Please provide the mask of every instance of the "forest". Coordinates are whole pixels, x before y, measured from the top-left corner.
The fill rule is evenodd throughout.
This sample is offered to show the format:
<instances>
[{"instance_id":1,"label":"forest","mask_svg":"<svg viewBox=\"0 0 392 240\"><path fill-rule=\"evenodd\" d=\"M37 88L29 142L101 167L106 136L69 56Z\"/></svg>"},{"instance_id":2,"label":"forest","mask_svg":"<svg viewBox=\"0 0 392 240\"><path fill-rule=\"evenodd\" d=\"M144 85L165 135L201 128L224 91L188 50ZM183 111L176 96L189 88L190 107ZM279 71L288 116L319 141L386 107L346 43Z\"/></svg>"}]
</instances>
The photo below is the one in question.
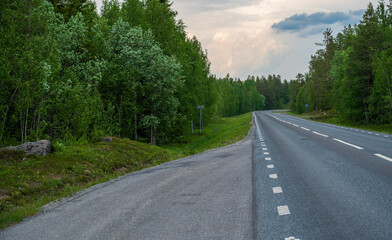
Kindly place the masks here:
<instances>
[{"instance_id":1,"label":"forest","mask_svg":"<svg viewBox=\"0 0 392 240\"><path fill-rule=\"evenodd\" d=\"M188 37L184 23L176 18L177 12L171 8L171 3L166 0L124 0L104 0L99 15L94 1L86 0L68 1L64 0L1 0L0 8L0 146L4 146L42 139L47 139L66 142L85 141L95 141L106 135L116 136L156 144L180 141L183 136L191 133L191 122L196 128L199 124L199 112L198 105L204 105L203 116L204 125L218 117L235 115L251 111L277 107L283 101L275 88L281 86L280 77L270 76L266 79L250 78L245 81L228 77L219 79L210 73L210 64L207 54L196 37ZM268 91L263 87L268 85L276 90Z\"/></svg>"},{"instance_id":2,"label":"forest","mask_svg":"<svg viewBox=\"0 0 392 240\"><path fill-rule=\"evenodd\" d=\"M191 134L192 124L195 129L199 127L199 105L203 105L203 125L216 119L259 110L290 108L291 112L301 113L308 111L332 111L342 119L365 124L392 124L392 5L381 1L375 9L370 2L362 20L356 25L346 27L334 37L331 28L323 32L323 41L316 44L321 47L311 58L308 73L299 74L291 81L283 80L279 75L251 76L244 80L227 75L221 79L211 73L207 52L196 37L187 35L185 22L176 18L177 14L169 0L104 0L101 8L98 12L95 2L90 0L19 0L1 0L0 8L0 147L41 139L48 139L62 142L95 141L106 135L115 136L154 144L162 144L180 142L184 136Z\"/></svg>"},{"instance_id":3,"label":"forest","mask_svg":"<svg viewBox=\"0 0 392 240\"><path fill-rule=\"evenodd\" d=\"M301 113L307 111L333 111L340 119L354 123L365 124L392 124L392 6L392 1L388 4L381 0L376 8L369 2L367 9L360 22L353 26L347 26L334 37L331 29L327 29L323 34L323 42L316 44L321 47L311 58L309 65L309 72L304 74L298 74L296 78L290 82L290 108L292 112ZM304 108L308 103L309 109Z\"/></svg>"}]
</instances>

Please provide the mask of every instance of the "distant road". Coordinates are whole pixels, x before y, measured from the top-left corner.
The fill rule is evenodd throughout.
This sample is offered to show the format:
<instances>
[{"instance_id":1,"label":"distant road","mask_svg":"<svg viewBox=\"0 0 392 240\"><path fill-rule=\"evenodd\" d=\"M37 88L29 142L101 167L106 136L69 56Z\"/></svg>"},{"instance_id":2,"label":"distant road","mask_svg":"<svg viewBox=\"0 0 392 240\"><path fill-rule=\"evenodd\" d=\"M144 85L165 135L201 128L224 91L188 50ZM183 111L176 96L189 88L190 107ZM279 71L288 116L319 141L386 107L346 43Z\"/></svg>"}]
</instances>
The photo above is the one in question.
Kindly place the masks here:
<instances>
[{"instance_id":1,"label":"distant road","mask_svg":"<svg viewBox=\"0 0 392 240\"><path fill-rule=\"evenodd\" d=\"M288 239L329 240L392 239L392 135L341 127L305 120L290 116L267 112L256 112L255 116L259 130L253 143L254 155L254 181L256 208L256 233L257 239Z\"/></svg>"},{"instance_id":2,"label":"distant road","mask_svg":"<svg viewBox=\"0 0 392 240\"><path fill-rule=\"evenodd\" d=\"M252 160L252 141L249 139L236 145L209 151L198 155L171 162L122 177L118 180L92 187L72 198L59 204L55 204L47 211L25 221L0 233L0 239L31 240L43 240L68 239L72 240L89 239L93 240L102 239L122 239L126 240L163 239L173 240L196 239L253 239L253 217Z\"/></svg>"}]
</instances>

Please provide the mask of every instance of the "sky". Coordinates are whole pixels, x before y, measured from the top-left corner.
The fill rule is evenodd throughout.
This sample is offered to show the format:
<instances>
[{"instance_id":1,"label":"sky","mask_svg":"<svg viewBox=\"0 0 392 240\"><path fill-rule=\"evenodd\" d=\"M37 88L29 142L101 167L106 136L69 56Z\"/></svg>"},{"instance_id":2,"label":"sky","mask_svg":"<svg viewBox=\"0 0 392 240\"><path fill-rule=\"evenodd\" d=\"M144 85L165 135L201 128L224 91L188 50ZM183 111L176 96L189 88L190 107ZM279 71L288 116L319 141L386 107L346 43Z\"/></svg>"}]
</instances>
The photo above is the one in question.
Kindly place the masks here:
<instances>
[{"instance_id":1,"label":"sky","mask_svg":"<svg viewBox=\"0 0 392 240\"><path fill-rule=\"evenodd\" d=\"M376 6L378 1L360 0L255 0L171 0L173 9L178 11L177 19L182 19L187 27L187 32L189 37L195 36L202 43L202 47L207 50L209 59L211 63L211 73L219 77L224 77L228 73L233 77L237 77L245 80L248 75L259 76L266 76L270 74L281 75L282 79L295 79L296 74L307 72L310 58L320 47L315 45L323 40L323 32L327 28L332 28L334 36L340 32L345 25L359 23L369 2ZM96 0L99 9L101 0Z\"/></svg>"}]
</instances>

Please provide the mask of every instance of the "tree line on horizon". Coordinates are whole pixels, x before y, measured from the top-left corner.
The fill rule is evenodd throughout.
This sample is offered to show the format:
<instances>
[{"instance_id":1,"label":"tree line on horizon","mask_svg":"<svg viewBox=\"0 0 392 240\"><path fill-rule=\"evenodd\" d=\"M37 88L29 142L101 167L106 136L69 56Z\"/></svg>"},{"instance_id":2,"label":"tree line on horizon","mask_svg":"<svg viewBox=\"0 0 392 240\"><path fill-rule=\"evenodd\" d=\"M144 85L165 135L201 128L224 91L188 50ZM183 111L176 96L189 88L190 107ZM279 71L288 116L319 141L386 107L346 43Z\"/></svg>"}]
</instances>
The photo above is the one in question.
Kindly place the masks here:
<instances>
[{"instance_id":1,"label":"tree line on horizon","mask_svg":"<svg viewBox=\"0 0 392 240\"><path fill-rule=\"evenodd\" d=\"M298 74L296 78L290 82L290 111L298 113L302 113L306 111L305 105L308 104L310 111L321 111L332 110L341 119L355 123L368 124L392 124L392 1L388 4L381 0L376 8L370 2L360 22L353 26L347 26L334 37L330 28L323 33L323 42L316 45L323 47L310 57L309 72L305 74Z\"/></svg>"},{"instance_id":2,"label":"tree line on horizon","mask_svg":"<svg viewBox=\"0 0 392 240\"><path fill-rule=\"evenodd\" d=\"M196 37L188 37L184 23L176 18L177 12L173 10L168 0L126 0L121 3L117 0L104 0L99 15L92 0L19 0L1 0L0 8L0 146L46 138L65 142L80 141L94 141L105 135L124 137L154 144L180 141L191 132L190 123L198 127L199 115L198 105L204 105L203 116L205 124L219 117L231 116L257 110L279 108L288 103L288 82L282 83L280 76L250 77L244 81L230 77L218 78L210 73L210 64L207 54Z\"/></svg>"}]
</instances>

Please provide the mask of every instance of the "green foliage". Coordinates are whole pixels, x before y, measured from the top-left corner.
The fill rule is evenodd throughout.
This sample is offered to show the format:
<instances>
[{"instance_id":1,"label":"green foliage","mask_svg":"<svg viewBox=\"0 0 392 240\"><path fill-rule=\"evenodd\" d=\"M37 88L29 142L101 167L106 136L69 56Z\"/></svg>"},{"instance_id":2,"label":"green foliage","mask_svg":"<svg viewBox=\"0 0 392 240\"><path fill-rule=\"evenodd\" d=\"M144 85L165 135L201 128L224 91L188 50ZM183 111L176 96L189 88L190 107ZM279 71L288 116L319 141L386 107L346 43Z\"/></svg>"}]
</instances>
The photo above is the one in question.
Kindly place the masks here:
<instances>
[{"instance_id":1,"label":"green foliage","mask_svg":"<svg viewBox=\"0 0 392 240\"><path fill-rule=\"evenodd\" d=\"M181 143L177 143L163 146L165 148L173 151L178 153L182 156L186 156L199 153L207 150L232 144L241 140L246 137L250 128L252 119L252 113L248 113L232 117L217 118L212 120L210 124L204 128L202 134L190 134L186 136Z\"/></svg>"},{"instance_id":2,"label":"green foliage","mask_svg":"<svg viewBox=\"0 0 392 240\"><path fill-rule=\"evenodd\" d=\"M94 140L103 134L116 135L142 140L153 138L160 144L176 138L184 134L189 122L197 112L196 105L205 104L205 123L215 114L216 95L213 86L216 79L210 76L208 59L196 38L187 38L184 23L175 19L176 13L166 1L153 0L149 1L129 0L121 3L116 0L107 0L103 2L100 17L95 10L95 5L92 1L84 0L73 1L53 0L49 2L42 0L26 1L1 1L0 40L0 58L3 63L0 67L0 145L17 141L23 142L42 138L59 139L65 141ZM144 124L146 117L157 118L153 127Z\"/></svg>"},{"instance_id":3,"label":"green foliage","mask_svg":"<svg viewBox=\"0 0 392 240\"><path fill-rule=\"evenodd\" d=\"M58 0L1 1L0 40L0 60L5 63L0 66L0 146L45 138L62 142L82 142L95 141L105 135L125 137L154 144L161 144L179 141L191 132L191 125L199 126L199 105L203 105L203 122L206 127L216 116L231 116L257 110L283 108L289 103L289 83L281 80L280 76L250 77L245 81L230 78L218 79L210 73L210 64L207 54L196 37L188 38L185 24L176 18L177 12L172 10L170 1L150 0L145 1L135 0L104 0L100 16L96 12L95 3L89 0L66 1Z\"/></svg>"},{"instance_id":4,"label":"green foliage","mask_svg":"<svg viewBox=\"0 0 392 240\"><path fill-rule=\"evenodd\" d=\"M115 104L120 128L120 134L123 136L131 136L133 131L137 139L136 130L147 126L142 124L136 124L147 116L153 116L159 120L154 127L159 129L159 134L160 138L165 138L166 134L166 129L170 129L177 117L179 101L176 95L178 90L182 86L183 82L181 74L181 66L174 57L165 56L162 50L156 42L151 31L144 31L139 27L130 28L129 24L125 22L121 19L113 25L109 45L111 56L109 62L110 66L108 70L105 74L105 81L101 87L102 91L107 92L111 95L116 91L116 95L107 97L116 97L109 102Z\"/></svg>"},{"instance_id":5,"label":"green foliage","mask_svg":"<svg viewBox=\"0 0 392 240\"><path fill-rule=\"evenodd\" d=\"M387 123L392 124L392 52L390 48L379 54L374 62L375 68L374 72L375 76L374 85L370 98L370 105L369 109L376 123L383 124Z\"/></svg>"},{"instance_id":6,"label":"green foliage","mask_svg":"<svg viewBox=\"0 0 392 240\"><path fill-rule=\"evenodd\" d=\"M252 111L256 111L265 109L265 97L259 93L256 87L256 82L254 78L249 78L244 82L238 79L234 79L227 75L226 78L218 79L216 83L216 88L219 94L218 97L217 111L220 116L232 116L246 113Z\"/></svg>"},{"instance_id":7,"label":"green foliage","mask_svg":"<svg viewBox=\"0 0 392 240\"><path fill-rule=\"evenodd\" d=\"M266 100L266 104L265 109L280 109L284 108L289 101L289 84L285 79L282 83L282 78L278 75L270 75L267 77L256 77L255 82L256 80L256 87L259 93L264 96ZM255 77L250 77L253 78Z\"/></svg>"},{"instance_id":8,"label":"green foliage","mask_svg":"<svg viewBox=\"0 0 392 240\"><path fill-rule=\"evenodd\" d=\"M376 124L392 123L391 72L391 45L392 35L391 14L392 4L387 5L381 0L375 10L370 2L363 17L358 25L345 27L343 31L333 38L329 29L324 33L324 42L318 45L325 47L317 51L310 61L309 73L304 85L296 96L292 96L292 103L296 103L295 112L300 113L304 111L298 104L303 105L304 99L309 102L311 110L326 110L333 109L341 118L355 123ZM290 108L294 112L294 105Z\"/></svg>"}]
</instances>

